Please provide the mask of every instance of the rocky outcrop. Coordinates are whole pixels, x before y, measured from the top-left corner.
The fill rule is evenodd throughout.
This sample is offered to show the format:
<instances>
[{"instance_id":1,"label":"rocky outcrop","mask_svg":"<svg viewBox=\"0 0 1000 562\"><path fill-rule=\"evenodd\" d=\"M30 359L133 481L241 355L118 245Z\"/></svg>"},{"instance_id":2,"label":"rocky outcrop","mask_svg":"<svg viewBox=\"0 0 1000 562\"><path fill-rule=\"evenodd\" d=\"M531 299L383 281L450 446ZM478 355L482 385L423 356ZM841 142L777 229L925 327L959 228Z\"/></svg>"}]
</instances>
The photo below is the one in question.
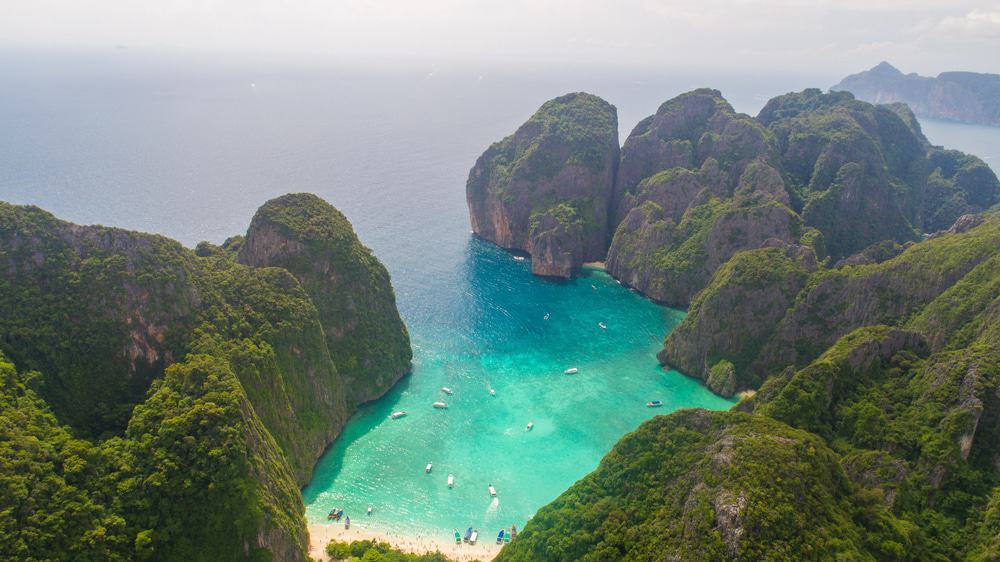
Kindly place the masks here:
<instances>
[{"instance_id":1,"label":"rocky outcrop","mask_svg":"<svg viewBox=\"0 0 1000 562\"><path fill-rule=\"evenodd\" d=\"M532 271L539 275L569 277L586 261L603 259L607 248L609 208L619 152L616 109L598 97L584 93L572 93L548 101L512 135L494 144L480 157L470 172L467 184L467 197L472 227L475 234L504 248L524 251L532 255Z\"/></svg>"},{"instance_id":2,"label":"rocky outcrop","mask_svg":"<svg viewBox=\"0 0 1000 562\"><path fill-rule=\"evenodd\" d=\"M1000 126L1000 75L968 72L944 72L935 77L923 77L914 73L904 74L887 62L883 61L869 70L846 77L830 89L840 91L849 91L860 99L873 103L882 104L900 102L907 104L919 115L945 120L993 126Z\"/></svg>"},{"instance_id":3,"label":"rocky outcrop","mask_svg":"<svg viewBox=\"0 0 1000 562\"><path fill-rule=\"evenodd\" d=\"M177 490L187 498L209 483L234 480L233 498L204 508L214 522L232 522L239 512L239 530L214 533L228 538L211 548L228 549L239 542L245 558L306 559L302 501L297 487L308 483L315 461L338 434L358 404L381 395L409 370L411 354L407 332L399 316L387 271L357 238L349 222L337 210L313 195L295 194L272 200L259 209L245 238L236 237L219 246L200 244L195 252L163 237L100 227L83 227L64 222L39 209L0 203L0 309L0 354L7 355L25 370L36 371L32 384L60 422L93 439L96 446L135 447L144 463L116 459L108 465L135 465L137 481L157 479L156 470L186 482ZM133 528L126 544L162 552L183 551L183 537ZM181 377L162 381L196 356L193 382ZM196 429L170 433L182 421L207 433L205 439L179 440ZM211 439L218 439L233 462L217 462ZM153 462L161 450L187 458L160 464ZM129 508L144 522L148 503ZM192 477L192 457L208 463ZM170 422L146 422L168 409ZM225 395L229 409L214 408ZM215 559L238 559L226 551ZM163 430L155 443L145 437ZM206 446L200 454L183 447ZM172 504L168 492L162 505Z\"/></svg>"},{"instance_id":4,"label":"rocky outcrop","mask_svg":"<svg viewBox=\"0 0 1000 562\"><path fill-rule=\"evenodd\" d=\"M642 121L625 142L615 190L615 232L606 263L610 273L653 299L677 306L686 306L693 295L704 287L715 270L738 251L759 246L766 240L777 239L789 242L796 240L801 232L801 221L788 207L789 200L780 173L771 164L775 155L771 136L761 125L746 115L736 114L716 90L696 90L664 103L656 114Z\"/></svg>"},{"instance_id":5,"label":"rocky outcrop","mask_svg":"<svg viewBox=\"0 0 1000 562\"><path fill-rule=\"evenodd\" d=\"M756 118L736 113L717 90L699 89L672 98L634 128L622 147L610 199L606 197L612 134L603 127L613 122L613 109L595 98L572 94L549 102L512 136L488 149L470 173L467 192L473 231L502 246L532 253L534 273L567 277L585 260L604 259L610 274L657 301L686 307L697 292L706 286L715 270L739 251L754 249L770 238L812 247L820 259L845 260L879 244L900 245L918 239L920 233L946 229L961 215L979 213L1000 201L1000 181L979 158L930 146L906 105L876 106L857 100L848 92L825 93L813 88L771 99ZM602 146L591 160L571 155L587 146ZM601 250L600 235L611 236L606 258ZM577 165L580 161L601 162L587 170ZM582 199L580 193L600 194Z\"/></svg>"},{"instance_id":6,"label":"rocky outcrop","mask_svg":"<svg viewBox=\"0 0 1000 562\"><path fill-rule=\"evenodd\" d=\"M658 356L661 362L686 373L702 377L714 392L731 397L740 390L757 388L762 381L760 377L748 376L748 364L772 335L774 330L818 266L814 252L809 247L790 245L774 240L769 247L739 253L718 270L711 284L693 300L687 319L670 334ZM738 330L732 326L745 327Z\"/></svg>"},{"instance_id":7,"label":"rocky outcrop","mask_svg":"<svg viewBox=\"0 0 1000 562\"><path fill-rule=\"evenodd\" d=\"M736 366L737 389L757 387L768 375L779 373L787 366L803 367L847 333L865 326L908 323L925 334L935 350L969 342L985 330L992 301L997 298L997 274L1000 270L1000 257L995 253L1000 244L1000 215L991 215L979 225L963 232L942 235L911 245L897 256L881 262L830 269L820 268L813 273L776 255L766 258L765 250L740 254L718 272L679 327L668 337L660 360L690 375L708 381L714 364L724 359ZM763 270L770 263L775 267L766 274L739 276L734 272Z\"/></svg>"},{"instance_id":8,"label":"rocky outcrop","mask_svg":"<svg viewBox=\"0 0 1000 562\"><path fill-rule=\"evenodd\" d=\"M623 438L592 472L535 514L515 540L498 554L496 561L654 560L759 560L779 552L792 558L863 559L869 557L865 543L866 530L848 516L854 499L849 481L832 450L817 437L762 416L687 409L667 416L657 416ZM572 532L572 542L557 539Z\"/></svg>"},{"instance_id":9,"label":"rocky outcrop","mask_svg":"<svg viewBox=\"0 0 1000 562\"><path fill-rule=\"evenodd\" d=\"M378 398L410 370L412 354L407 330L399 315L388 271L357 238L350 223L337 209L312 194L290 194L268 201L255 214L237 257L239 262L255 267L280 267L292 273L315 304L332 358L342 379L352 406Z\"/></svg>"}]
</instances>

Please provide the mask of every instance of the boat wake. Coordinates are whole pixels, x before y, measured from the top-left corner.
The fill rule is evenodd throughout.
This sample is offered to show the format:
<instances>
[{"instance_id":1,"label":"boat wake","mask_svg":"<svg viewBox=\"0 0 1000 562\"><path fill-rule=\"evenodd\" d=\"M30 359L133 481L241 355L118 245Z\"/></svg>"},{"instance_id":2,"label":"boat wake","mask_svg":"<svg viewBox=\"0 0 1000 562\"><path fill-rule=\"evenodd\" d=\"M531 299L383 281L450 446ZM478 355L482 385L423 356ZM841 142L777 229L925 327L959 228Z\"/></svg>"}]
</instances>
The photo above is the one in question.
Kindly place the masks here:
<instances>
[{"instance_id":1,"label":"boat wake","mask_svg":"<svg viewBox=\"0 0 1000 562\"><path fill-rule=\"evenodd\" d=\"M485 512L488 516L489 515L495 514L498 509L499 505L499 499L496 497L494 497Z\"/></svg>"}]
</instances>

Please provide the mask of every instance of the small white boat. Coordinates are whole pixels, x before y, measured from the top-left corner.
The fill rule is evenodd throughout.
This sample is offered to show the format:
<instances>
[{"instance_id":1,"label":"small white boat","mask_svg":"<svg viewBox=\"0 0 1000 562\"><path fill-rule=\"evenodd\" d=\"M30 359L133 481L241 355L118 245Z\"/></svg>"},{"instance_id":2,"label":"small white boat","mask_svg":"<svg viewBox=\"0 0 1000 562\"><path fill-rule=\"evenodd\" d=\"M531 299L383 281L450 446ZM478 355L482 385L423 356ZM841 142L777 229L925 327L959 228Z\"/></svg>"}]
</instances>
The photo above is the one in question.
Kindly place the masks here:
<instances>
[{"instance_id":1,"label":"small white boat","mask_svg":"<svg viewBox=\"0 0 1000 562\"><path fill-rule=\"evenodd\" d=\"M492 497L496 497L497 496L497 492L493 485L491 483L488 487L489 492Z\"/></svg>"},{"instance_id":2,"label":"small white boat","mask_svg":"<svg viewBox=\"0 0 1000 562\"><path fill-rule=\"evenodd\" d=\"M393 412L390 416L391 419L398 419L403 417L407 415L408 414L404 411L395 411L397 412Z\"/></svg>"},{"instance_id":3,"label":"small white boat","mask_svg":"<svg viewBox=\"0 0 1000 562\"><path fill-rule=\"evenodd\" d=\"M496 392L495 389L490 388L489 391L490 395L495 397L496 396Z\"/></svg>"},{"instance_id":4,"label":"small white boat","mask_svg":"<svg viewBox=\"0 0 1000 562\"><path fill-rule=\"evenodd\" d=\"M437 401L432 404L434 408L441 409L447 409L448 405L444 402L440 401Z\"/></svg>"},{"instance_id":5,"label":"small white boat","mask_svg":"<svg viewBox=\"0 0 1000 562\"><path fill-rule=\"evenodd\" d=\"M564 371L564 374L575 374L578 372L578 368L572 367L574 368L569 368Z\"/></svg>"},{"instance_id":6,"label":"small white boat","mask_svg":"<svg viewBox=\"0 0 1000 562\"><path fill-rule=\"evenodd\" d=\"M596 290L597 289L596 285L592 285L594 284L591 285L592 289Z\"/></svg>"},{"instance_id":7,"label":"small white boat","mask_svg":"<svg viewBox=\"0 0 1000 562\"><path fill-rule=\"evenodd\" d=\"M599 322L598 324L600 328L605 329L606 329L606 325L602 322Z\"/></svg>"},{"instance_id":8,"label":"small white boat","mask_svg":"<svg viewBox=\"0 0 1000 562\"><path fill-rule=\"evenodd\" d=\"M513 258L516 261L524 261L526 257L514 255Z\"/></svg>"},{"instance_id":9,"label":"small white boat","mask_svg":"<svg viewBox=\"0 0 1000 562\"><path fill-rule=\"evenodd\" d=\"M433 463L428 462L425 468L425 472L427 473L431 473L433 465Z\"/></svg>"},{"instance_id":10,"label":"small white boat","mask_svg":"<svg viewBox=\"0 0 1000 562\"><path fill-rule=\"evenodd\" d=\"M367 509L367 515L372 515L373 511L373 506L371 505L369 505Z\"/></svg>"},{"instance_id":11,"label":"small white boat","mask_svg":"<svg viewBox=\"0 0 1000 562\"><path fill-rule=\"evenodd\" d=\"M474 530L470 537L469 542L469 543L474 545L476 542L478 538L478 530Z\"/></svg>"},{"instance_id":12,"label":"small white boat","mask_svg":"<svg viewBox=\"0 0 1000 562\"><path fill-rule=\"evenodd\" d=\"M530 431L532 430L534 425L533 421L530 421L526 426L525 432L526 431Z\"/></svg>"},{"instance_id":13,"label":"small white boat","mask_svg":"<svg viewBox=\"0 0 1000 562\"><path fill-rule=\"evenodd\" d=\"M448 395L452 395L453 393L452 389L451 389L447 387L443 387L442 386L441 391Z\"/></svg>"},{"instance_id":14,"label":"small white boat","mask_svg":"<svg viewBox=\"0 0 1000 562\"><path fill-rule=\"evenodd\" d=\"M543 318L543 320L548 320L550 318L550 314L548 313L546 313Z\"/></svg>"},{"instance_id":15,"label":"small white boat","mask_svg":"<svg viewBox=\"0 0 1000 562\"><path fill-rule=\"evenodd\" d=\"M450 474L449 473L447 481L447 484L449 488L453 488L454 486L454 475Z\"/></svg>"}]
</instances>

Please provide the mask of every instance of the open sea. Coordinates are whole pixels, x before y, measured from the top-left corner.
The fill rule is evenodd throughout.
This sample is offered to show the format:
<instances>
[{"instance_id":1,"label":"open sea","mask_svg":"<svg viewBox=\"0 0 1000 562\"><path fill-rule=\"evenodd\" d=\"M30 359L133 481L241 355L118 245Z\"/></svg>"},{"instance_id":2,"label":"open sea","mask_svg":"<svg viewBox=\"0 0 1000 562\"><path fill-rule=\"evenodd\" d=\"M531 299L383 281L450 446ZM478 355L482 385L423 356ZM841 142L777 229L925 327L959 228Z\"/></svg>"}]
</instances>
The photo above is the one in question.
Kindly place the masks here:
<instances>
[{"instance_id":1,"label":"open sea","mask_svg":"<svg viewBox=\"0 0 1000 562\"><path fill-rule=\"evenodd\" d=\"M67 220L161 233L190 245L243 233L259 204L286 192L312 191L341 209L392 274L399 307L410 330L415 354L413 373L381 399L360 409L321 461L304 494L309 522L324 522L331 507L342 507L360 527L450 538L453 528L478 527L486 538L514 522L521 528L534 512L594 468L616 441L651 416L689 407L725 409L732 405L681 374L659 369L654 356L666 334L682 319L684 313L651 303L595 270L569 283L533 278L529 264L471 236L463 189L470 166L489 144L510 133L548 98L585 89L618 106L622 142L635 123L675 95L699 86L718 87L737 110L755 114L771 96L808 87L828 87L841 77L634 68L528 67L491 63L184 58L117 52L85 54L0 53L0 200L40 206ZM1000 129L921 121L931 142L976 153L996 168L1000 162ZM430 404L443 398L450 408L436 411ZM402 420L387 418L396 409L409 412ZM663 408L646 408L647 400L663 400ZM499 493L494 500L486 491L491 483ZM448 474L456 476L453 490L446 486Z\"/></svg>"}]
</instances>

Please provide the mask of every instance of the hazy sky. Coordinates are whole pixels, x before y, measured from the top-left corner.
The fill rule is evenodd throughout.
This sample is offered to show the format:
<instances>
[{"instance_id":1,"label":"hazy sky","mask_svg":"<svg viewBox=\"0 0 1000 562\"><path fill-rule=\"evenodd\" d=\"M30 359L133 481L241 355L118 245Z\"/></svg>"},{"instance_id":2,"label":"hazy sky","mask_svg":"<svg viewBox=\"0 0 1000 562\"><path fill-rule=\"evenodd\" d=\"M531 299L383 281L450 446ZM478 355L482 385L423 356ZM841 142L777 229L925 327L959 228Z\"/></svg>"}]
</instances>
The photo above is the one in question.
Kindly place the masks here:
<instances>
[{"instance_id":1,"label":"hazy sky","mask_svg":"<svg viewBox=\"0 0 1000 562\"><path fill-rule=\"evenodd\" d=\"M466 0L0 0L0 48L109 49L121 45L140 50L272 54L412 56L525 61L611 62L638 65L785 68L855 71L887 59L906 71L933 73L954 68L1000 73L1000 1L963 0Z\"/></svg>"}]
</instances>

